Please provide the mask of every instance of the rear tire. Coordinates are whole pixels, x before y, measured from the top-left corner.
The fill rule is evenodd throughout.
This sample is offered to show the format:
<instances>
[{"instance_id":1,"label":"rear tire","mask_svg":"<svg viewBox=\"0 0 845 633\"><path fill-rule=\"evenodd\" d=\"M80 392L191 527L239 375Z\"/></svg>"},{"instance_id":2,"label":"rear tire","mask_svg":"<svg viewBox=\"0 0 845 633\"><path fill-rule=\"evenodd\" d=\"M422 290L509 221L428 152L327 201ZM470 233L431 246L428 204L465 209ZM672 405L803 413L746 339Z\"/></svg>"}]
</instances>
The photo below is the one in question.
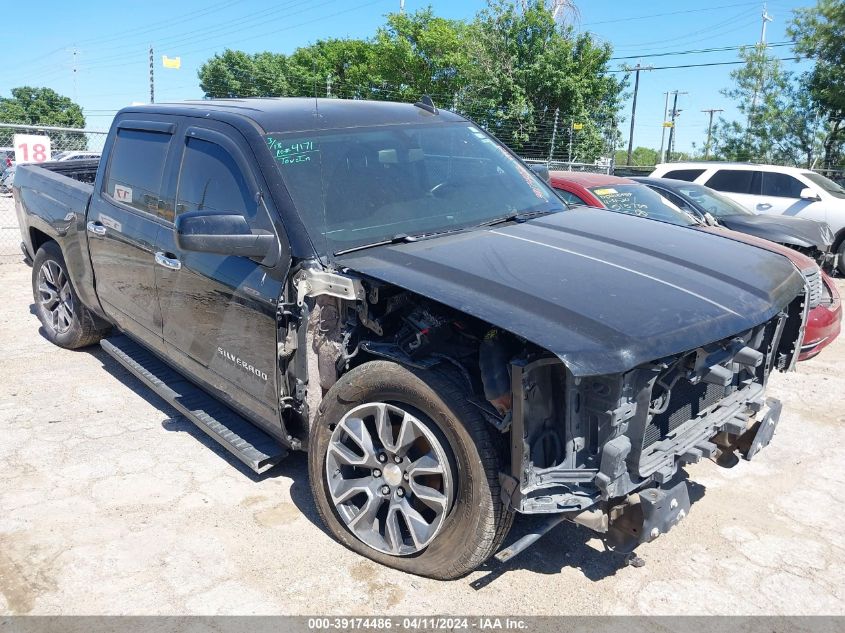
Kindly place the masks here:
<instances>
[{"instance_id":1,"label":"rear tire","mask_svg":"<svg viewBox=\"0 0 845 633\"><path fill-rule=\"evenodd\" d=\"M381 564L414 574L442 580L456 579L474 570L496 552L509 531L513 517L502 502L498 476L502 465L503 439L467 400L467 393L460 383L435 370L423 371L380 360L366 363L345 374L325 395L310 431L309 476L318 511L335 538L352 550ZM418 516L412 522L403 517L391 534L391 514L395 505L424 503L434 497L433 488L449 499L441 516L434 511L420 510L434 529L420 529L429 539L417 539ZM415 475L412 457L414 449L434 456L433 462L443 466L442 475ZM396 441L381 441L384 436L372 431L380 411L389 410L393 424L384 426ZM361 446L355 437L370 447L338 459L340 437L350 446ZM406 456L400 447L406 421L414 443ZM348 483L364 489L353 497L344 494ZM362 464L348 467L350 456ZM362 525L375 526L369 535Z\"/></svg>"},{"instance_id":2,"label":"rear tire","mask_svg":"<svg viewBox=\"0 0 845 633\"><path fill-rule=\"evenodd\" d=\"M50 241L41 246L34 257L32 269L32 284L34 301L37 315L42 324L46 338L56 345L68 349L74 349L94 344L100 340L110 327L90 311L80 301L68 275L67 267L60 248L55 242Z\"/></svg>"},{"instance_id":3,"label":"rear tire","mask_svg":"<svg viewBox=\"0 0 845 633\"><path fill-rule=\"evenodd\" d=\"M837 267L839 275L845 277L845 238L839 246L838 253L838 262Z\"/></svg>"}]
</instances>

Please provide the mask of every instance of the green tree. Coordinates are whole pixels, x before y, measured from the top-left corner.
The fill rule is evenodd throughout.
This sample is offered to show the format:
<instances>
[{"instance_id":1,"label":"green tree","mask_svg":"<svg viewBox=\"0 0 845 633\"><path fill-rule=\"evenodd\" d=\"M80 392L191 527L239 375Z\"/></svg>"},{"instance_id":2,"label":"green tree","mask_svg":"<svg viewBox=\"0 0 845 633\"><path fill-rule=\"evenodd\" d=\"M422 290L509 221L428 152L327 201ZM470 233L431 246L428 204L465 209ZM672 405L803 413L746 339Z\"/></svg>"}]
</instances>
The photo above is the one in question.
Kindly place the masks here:
<instances>
[{"instance_id":1,"label":"green tree","mask_svg":"<svg viewBox=\"0 0 845 633\"><path fill-rule=\"evenodd\" d=\"M573 135L573 158L589 162L607 152L608 134L620 105L622 83L607 72L611 47L596 43L588 33L576 34L571 27L558 25L542 1L526 2L521 9L508 0L492 0L471 25L469 46L473 62L468 71L469 79L458 106L513 148L532 155L565 157L569 154L569 130L572 123L580 123L584 126ZM549 148L556 112L559 124L555 148Z\"/></svg>"},{"instance_id":2,"label":"green tree","mask_svg":"<svg viewBox=\"0 0 845 633\"><path fill-rule=\"evenodd\" d=\"M430 8L408 14L392 14L388 16L386 25L378 30L374 42L379 80L383 85L392 89L383 98L404 101L416 100L423 94L427 94L442 106L451 107L453 99L466 85L468 72L471 62L467 47L468 27L465 22L436 17Z\"/></svg>"},{"instance_id":3,"label":"green tree","mask_svg":"<svg viewBox=\"0 0 845 633\"><path fill-rule=\"evenodd\" d=\"M11 89L11 98L0 98L0 122L65 127L74 127L85 128L85 119L80 106L67 97L60 95L50 88L36 88L24 86ZM86 149L86 140L84 134L68 133L51 133L54 146L63 149ZM0 129L0 143L11 146L14 130Z\"/></svg>"},{"instance_id":4,"label":"green tree","mask_svg":"<svg viewBox=\"0 0 845 633\"><path fill-rule=\"evenodd\" d=\"M632 160L631 164L634 166L655 166L659 161L659 154L658 150L653 149L641 146L638 146L633 149L632 156ZM615 153L615 163L618 165L625 165L627 158L627 150L617 150Z\"/></svg>"},{"instance_id":5,"label":"green tree","mask_svg":"<svg viewBox=\"0 0 845 633\"><path fill-rule=\"evenodd\" d=\"M838 164L845 164L843 149L845 142L845 4L840 0L819 0L814 7L797 9L793 20L787 31L789 36L794 40L796 53L814 59L814 68L805 76L810 99L825 119L823 146L824 155L823 162L826 169Z\"/></svg>"},{"instance_id":6,"label":"green tree","mask_svg":"<svg viewBox=\"0 0 845 633\"><path fill-rule=\"evenodd\" d=\"M736 103L741 116L740 120L728 121L722 118L715 127L714 156L729 160L810 166L818 152L823 121L808 97L799 77L785 70L781 61L769 53L764 45L741 49L740 55L745 61L744 65L731 73L734 84L731 88L722 90L722 94Z\"/></svg>"},{"instance_id":7,"label":"green tree","mask_svg":"<svg viewBox=\"0 0 845 633\"><path fill-rule=\"evenodd\" d=\"M217 54L202 66L199 72L200 86L208 97L217 98L268 96L282 96L288 94L289 88L286 56L267 52L250 55L241 51L227 49L221 54Z\"/></svg>"},{"instance_id":8,"label":"green tree","mask_svg":"<svg viewBox=\"0 0 845 633\"><path fill-rule=\"evenodd\" d=\"M606 154L613 119L620 106L622 83L608 72L610 46L596 44L589 34L578 34L555 17L542 0L491 0L489 6L471 21L449 20L435 16L430 8L407 14L391 14L371 39L324 40L298 49L288 56L272 53L250 54L229 50L208 60L199 71L200 85L208 97L255 96L333 96L405 101L413 101L428 93L439 106L454 109L469 116L519 152L536 157L568 157L571 137L572 156L586 162ZM573 123L580 123L579 130L570 132Z\"/></svg>"}]
</instances>

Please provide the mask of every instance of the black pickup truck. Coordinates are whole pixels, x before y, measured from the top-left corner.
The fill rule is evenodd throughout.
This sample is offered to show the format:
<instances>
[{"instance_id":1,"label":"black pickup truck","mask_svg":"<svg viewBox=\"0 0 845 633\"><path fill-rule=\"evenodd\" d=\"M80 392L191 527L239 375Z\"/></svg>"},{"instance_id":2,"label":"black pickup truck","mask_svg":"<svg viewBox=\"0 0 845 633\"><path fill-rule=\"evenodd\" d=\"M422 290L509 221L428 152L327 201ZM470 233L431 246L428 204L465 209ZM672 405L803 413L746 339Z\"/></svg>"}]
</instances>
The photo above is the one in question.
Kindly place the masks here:
<instances>
[{"instance_id":1,"label":"black pickup truck","mask_svg":"<svg viewBox=\"0 0 845 633\"><path fill-rule=\"evenodd\" d=\"M48 339L67 349L96 343L256 472L265 472L292 450L307 450L312 494L328 529L346 546L383 564L434 578L459 578L500 550L516 512L545 515L537 530L498 553L504 561L564 518L592 528L620 552L657 537L689 513L690 501L681 467L706 457L728 466L740 455L748 460L771 441L781 405L763 394L771 371L793 369L806 318L805 282L787 258L745 244L644 219L564 206L542 178L474 123L432 105L313 99L258 99L192 102L127 108L116 116L100 162L20 167L13 187L25 255L32 262L35 307Z\"/></svg>"}]
</instances>

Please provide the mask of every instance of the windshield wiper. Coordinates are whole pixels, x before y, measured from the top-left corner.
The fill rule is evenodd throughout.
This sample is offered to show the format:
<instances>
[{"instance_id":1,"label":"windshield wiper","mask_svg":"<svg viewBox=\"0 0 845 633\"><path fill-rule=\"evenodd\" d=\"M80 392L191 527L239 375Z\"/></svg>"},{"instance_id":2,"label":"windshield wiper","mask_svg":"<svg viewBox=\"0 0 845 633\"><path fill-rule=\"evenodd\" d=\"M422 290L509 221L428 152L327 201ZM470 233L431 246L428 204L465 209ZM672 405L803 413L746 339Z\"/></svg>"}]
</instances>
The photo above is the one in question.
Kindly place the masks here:
<instances>
[{"instance_id":1,"label":"windshield wiper","mask_svg":"<svg viewBox=\"0 0 845 633\"><path fill-rule=\"evenodd\" d=\"M488 227L511 222L516 222L520 223L539 216L550 214L556 212L553 210L546 209L541 211L523 212L515 212L503 217L493 219L482 223L476 226Z\"/></svg>"},{"instance_id":2,"label":"windshield wiper","mask_svg":"<svg viewBox=\"0 0 845 633\"><path fill-rule=\"evenodd\" d=\"M356 246L334 252L334 256L338 256L367 249L374 247L400 243L407 243L417 241L418 236L403 234L398 234L393 237L388 239Z\"/></svg>"}]
</instances>

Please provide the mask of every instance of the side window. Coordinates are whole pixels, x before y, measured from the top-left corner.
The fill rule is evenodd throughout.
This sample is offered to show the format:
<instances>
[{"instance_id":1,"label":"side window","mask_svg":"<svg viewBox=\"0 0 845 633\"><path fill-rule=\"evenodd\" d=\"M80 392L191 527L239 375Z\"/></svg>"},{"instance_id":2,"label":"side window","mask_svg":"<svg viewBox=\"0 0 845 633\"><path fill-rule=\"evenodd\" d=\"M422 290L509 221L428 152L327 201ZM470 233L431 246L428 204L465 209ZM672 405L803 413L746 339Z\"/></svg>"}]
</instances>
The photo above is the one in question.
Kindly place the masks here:
<instances>
[{"instance_id":1,"label":"side window","mask_svg":"<svg viewBox=\"0 0 845 633\"><path fill-rule=\"evenodd\" d=\"M666 178L686 181L691 182L704 173L705 169L682 169L680 170L673 170L665 173L662 177Z\"/></svg>"},{"instance_id":2,"label":"side window","mask_svg":"<svg viewBox=\"0 0 845 633\"><path fill-rule=\"evenodd\" d=\"M764 172L762 178L762 194L768 196L792 198L800 198L800 194L805 185L792 176L787 174L772 172Z\"/></svg>"},{"instance_id":3,"label":"side window","mask_svg":"<svg viewBox=\"0 0 845 633\"><path fill-rule=\"evenodd\" d=\"M127 129L118 129L111 152L107 175L105 179L103 192L114 200L145 212L157 215L163 215L159 210L162 177L167 153L172 135L157 132Z\"/></svg>"},{"instance_id":4,"label":"side window","mask_svg":"<svg viewBox=\"0 0 845 633\"><path fill-rule=\"evenodd\" d=\"M178 185L176 211L177 215L185 212L202 210L228 212L243 215L253 228L270 229L269 219L250 190L239 166L229 152L218 144L198 138L188 137L183 155Z\"/></svg>"},{"instance_id":5,"label":"side window","mask_svg":"<svg viewBox=\"0 0 845 633\"><path fill-rule=\"evenodd\" d=\"M757 172L749 170L742 170L720 169L707 181L706 186L718 191L745 194L759 195L760 189L760 178L761 172Z\"/></svg>"},{"instance_id":6,"label":"side window","mask_svg":"<svg viewBox=\"0 0 845 633\"><path fill-rule=\"evenodd\" d=\"M570 205L584 205L585 203L582 199L573 193L565 190L559 189L555 189L556 194L566 203Z\"/></svg>"}]
</instances>

